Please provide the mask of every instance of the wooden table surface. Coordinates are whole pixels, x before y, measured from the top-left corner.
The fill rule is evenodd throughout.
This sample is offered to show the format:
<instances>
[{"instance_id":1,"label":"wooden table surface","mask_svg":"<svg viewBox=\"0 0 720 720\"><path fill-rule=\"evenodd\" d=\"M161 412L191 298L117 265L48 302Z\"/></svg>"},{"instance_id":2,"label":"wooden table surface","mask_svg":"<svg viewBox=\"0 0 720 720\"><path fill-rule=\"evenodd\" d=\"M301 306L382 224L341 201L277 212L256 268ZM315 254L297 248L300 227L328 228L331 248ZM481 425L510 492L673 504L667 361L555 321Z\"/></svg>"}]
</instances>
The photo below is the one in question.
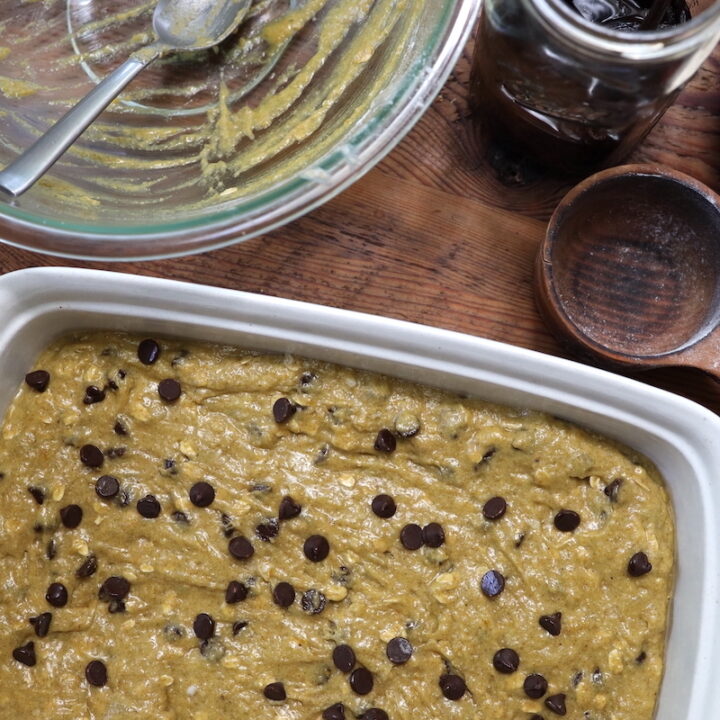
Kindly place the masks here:
<instances>
[{"instance_id":1,"label":"wooden table surface","mask_svg":"<svg viewBox=\"0 0 720 720\"><path fill-rule=\"evenodd\" d=\"M87 263L59 260L0 245L0 272L41 265L69 265L172 278L326 304L456 330L557 355L566 354L547 331L535 309L532 291L533 260L551 211L568 188L568 183L528 173L526 168L497 164L474 141L466 103L472 40L439 97L409 135L383 162L337 198L284 228L233 247L188 258L136 263ZM720 50L716 50L631 160L639 162L661 162L693 175L720 192ZM639 374L640 379L695 399L720 413L720 384L699 372L686 369L665 369Z\"/></svg>"}]
</instances>

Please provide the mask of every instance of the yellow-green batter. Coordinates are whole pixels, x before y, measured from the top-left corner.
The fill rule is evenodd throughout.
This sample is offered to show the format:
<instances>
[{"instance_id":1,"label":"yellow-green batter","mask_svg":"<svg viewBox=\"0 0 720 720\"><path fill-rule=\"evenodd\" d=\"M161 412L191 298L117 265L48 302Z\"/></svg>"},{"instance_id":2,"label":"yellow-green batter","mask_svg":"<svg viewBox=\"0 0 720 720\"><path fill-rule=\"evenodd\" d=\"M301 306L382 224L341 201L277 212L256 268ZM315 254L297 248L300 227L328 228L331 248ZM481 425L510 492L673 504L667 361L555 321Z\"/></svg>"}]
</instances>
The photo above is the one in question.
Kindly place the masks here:
<instances>
[{"instance_id":1,"label":"yellow-green batter","mask_svg":"<svg viewBox=\"0 0 720 720\"><path fill-rule=\"evenodd\" d=\"M0 717L88 720L409 719L520 720L566 716L575 720L651 720L660 683L673 570L674 533L671 506L659 477L643 458L602 438L542 414L499 407L399 380L294 357L261 355L226 347L171 340L155 343L126 335L96 333L60 340L43 353L6 414L0 444Z\"/></svg>"}]
</instances>

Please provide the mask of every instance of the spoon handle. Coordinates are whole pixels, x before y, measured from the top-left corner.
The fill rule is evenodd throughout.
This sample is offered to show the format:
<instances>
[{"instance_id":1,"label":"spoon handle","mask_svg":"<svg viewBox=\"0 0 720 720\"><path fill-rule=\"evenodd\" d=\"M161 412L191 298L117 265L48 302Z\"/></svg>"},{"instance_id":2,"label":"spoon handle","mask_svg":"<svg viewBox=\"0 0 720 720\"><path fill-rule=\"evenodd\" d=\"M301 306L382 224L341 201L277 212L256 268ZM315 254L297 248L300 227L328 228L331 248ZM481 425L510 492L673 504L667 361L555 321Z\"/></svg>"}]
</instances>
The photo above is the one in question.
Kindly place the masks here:
<instances>
[{"instance_id":1,"label":"spoon handle","mask_svg":"<svg viewBox=\"0 0 720 720\"><path fill-rule=\"evenodd\" d=\"M133 55L92 89L83 99L63 116L43 135L0 173L0 189L13 196L18 196L31 187L58 159L139 72L159 56L160 52L147 52L151 48L145 48L146 52L139 52Z\"/></svg>"}]
</instances>

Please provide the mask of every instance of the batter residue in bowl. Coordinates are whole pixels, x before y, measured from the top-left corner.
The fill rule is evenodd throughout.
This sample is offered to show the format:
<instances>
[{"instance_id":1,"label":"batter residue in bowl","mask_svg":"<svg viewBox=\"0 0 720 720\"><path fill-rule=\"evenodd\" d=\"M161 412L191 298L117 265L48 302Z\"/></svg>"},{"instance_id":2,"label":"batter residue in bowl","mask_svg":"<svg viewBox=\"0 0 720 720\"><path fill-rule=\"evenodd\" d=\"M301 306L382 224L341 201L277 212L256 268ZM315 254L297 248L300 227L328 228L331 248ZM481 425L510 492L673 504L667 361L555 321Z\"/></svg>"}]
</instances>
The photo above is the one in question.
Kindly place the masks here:
<instances>
[{"instance_id":1,"label":"batter residue in bowl","mask_svg":"<svg viewBox=\"0 0 720 720\"><path fill-rule=\"evenodd\" d=\"M651 720L662 672L665 632L673 576L674 520L665 490L655 471L642 458L602 438L544 415L499 407L398 380L298 358L261 355L226 347L97 333L61 340L43 353L6 414L0 451L0 716L44 718L215 720L219 717L396 720L414 717L498 720L563 716L593 720Z\"/></svg>"},{"instance_id":2,"label":"batter residue in bowl","mask_svg":"<svg viewBox=\"0 0 720 720\"><path fill-rule=\"evenodd\" d=\"M81 188L75 191L57 185L57 179L45 178L42 186L66 196L68 203L84 206L90 212L108 212L141 202L161 207L167 199L180 196L184 205L213 206L222 192L222 202L249 196L279 180L292 178L335 147L376 103L383 104L382 94L397 81L398 69L414 38L425 0L256 0L240 30L214 50L176 54L157 62L140 75L110 110L94 123L70 150L69 156L83 171L66 173L62 164L54 171L60 181ZM151 19L154 3L143 0L125 0L110 5L69 0L66 14L56 0L45 0L31 22L16 31L25 34L13 43L21 49L41 35L48 39L32 67L8 49L4 64L14 77L0 77L0 111L8 112L0 141L17 151L41 133L36 121L54 107L71 107L87 90L88 76L96 83L135 51L153 42ZM16 100L29 94L37 95L25 103Z\"/></svg>"}]
</instances>

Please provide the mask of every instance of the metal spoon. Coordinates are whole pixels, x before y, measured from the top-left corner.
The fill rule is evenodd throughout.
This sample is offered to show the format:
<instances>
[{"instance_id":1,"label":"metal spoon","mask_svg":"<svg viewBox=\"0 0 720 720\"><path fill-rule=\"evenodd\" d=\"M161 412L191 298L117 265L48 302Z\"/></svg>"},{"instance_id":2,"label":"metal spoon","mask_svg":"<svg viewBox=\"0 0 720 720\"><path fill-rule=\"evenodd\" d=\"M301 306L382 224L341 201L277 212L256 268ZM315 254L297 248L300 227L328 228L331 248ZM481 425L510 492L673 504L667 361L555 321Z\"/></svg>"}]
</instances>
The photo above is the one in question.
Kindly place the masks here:
<instances>
[{"instance_id":1,"label":"metal spoon","mask_svg":"<svg viewBox=\"0 0 720 720\"><path fill-rule=\"evenodd\" d=\"M699 368L720 379L720 196L694 178L663 166L631 165L598 172L572 189L555 210L537 258L535 285L538 307L553 333L565 344L588 359L628 369L682 366Z\"/></svg>"},{"instance_id":2,"label":"metal spoon","mask_svg":"<svg viewBox=\"0 0 720 720\"><path fill-rule=\"evenodd\" d=\"M157 39L152 44L134 52L124 63L109 75L30 147L0 173L0 189L15 197L27 190L45 173L139 72L158 58L177 50L203 50L220 43L237 27L247 13L252 0L159 0L153 15L153 26Z\"/></svg>"}]
</instances>

